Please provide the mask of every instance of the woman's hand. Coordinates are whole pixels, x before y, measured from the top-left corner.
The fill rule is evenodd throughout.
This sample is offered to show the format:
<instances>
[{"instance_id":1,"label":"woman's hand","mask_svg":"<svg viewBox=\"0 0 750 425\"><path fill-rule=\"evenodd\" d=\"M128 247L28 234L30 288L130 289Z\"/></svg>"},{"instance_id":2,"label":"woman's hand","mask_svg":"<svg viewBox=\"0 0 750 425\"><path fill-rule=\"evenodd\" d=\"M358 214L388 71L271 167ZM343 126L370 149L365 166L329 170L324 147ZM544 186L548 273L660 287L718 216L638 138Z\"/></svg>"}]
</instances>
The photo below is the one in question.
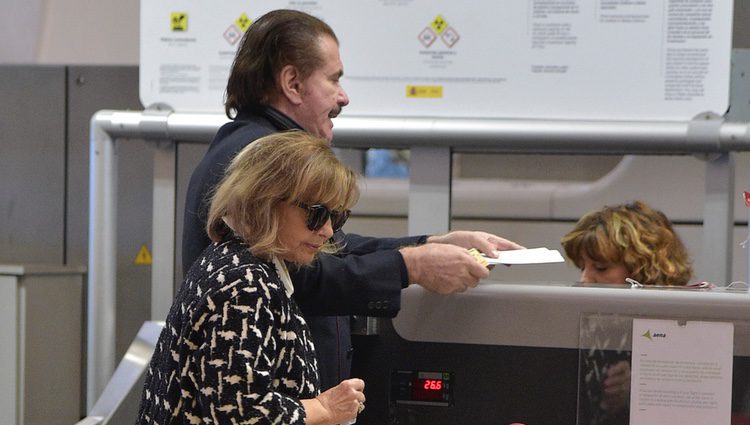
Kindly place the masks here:
<instances>
[{"instance_id":1,"label":"woman's hand","mask_svg":"<svg viewBox=\"0 0 750 425\"><path fill-rule=\"evenodd\" d=\"M363 392L365 384L361 379L354 378L343 381L336 386L322 393L314 399L306 400L302 400L305 407L308 425L331 425L343 423L349 421L357 416L364 408L365 397Z\"/></svg>"},{"instance_id":2,"label":"woman's hand","mask_svg":"<svg viewBox=\"0 0 750 425\"><path fill-rule=\"evenodd\" d=\"M600 407L604 410L613 415L624 409L628 406L630 399L630 392L631 370L629 361L622 360L609 367L607 371L607 376L603 383L603 396Z\"/></svg>"}]
</instances>

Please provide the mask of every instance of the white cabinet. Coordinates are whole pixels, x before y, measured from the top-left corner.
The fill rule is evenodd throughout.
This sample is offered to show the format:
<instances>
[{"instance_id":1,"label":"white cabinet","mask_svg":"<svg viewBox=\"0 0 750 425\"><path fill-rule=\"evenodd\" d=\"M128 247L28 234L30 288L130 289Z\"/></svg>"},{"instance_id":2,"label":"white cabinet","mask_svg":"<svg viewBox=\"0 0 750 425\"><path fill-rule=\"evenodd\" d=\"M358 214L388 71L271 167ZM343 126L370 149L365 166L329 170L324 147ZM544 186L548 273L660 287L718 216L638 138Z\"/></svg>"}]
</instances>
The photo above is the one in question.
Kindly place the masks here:
<instances>
[{"instance_id":1,"label":"white cabinet","mask_svg":"<svg viewBox=\"0 0 750 425\"><path fill-rule=\"evenodd\" d=\"M82 400L81 393L82 385L83 310L84 267L30 265L0 265L0 410L3 414L0 423L4 425L33 425L75 423L81 418Z\"/></svg>"}]
</instances>

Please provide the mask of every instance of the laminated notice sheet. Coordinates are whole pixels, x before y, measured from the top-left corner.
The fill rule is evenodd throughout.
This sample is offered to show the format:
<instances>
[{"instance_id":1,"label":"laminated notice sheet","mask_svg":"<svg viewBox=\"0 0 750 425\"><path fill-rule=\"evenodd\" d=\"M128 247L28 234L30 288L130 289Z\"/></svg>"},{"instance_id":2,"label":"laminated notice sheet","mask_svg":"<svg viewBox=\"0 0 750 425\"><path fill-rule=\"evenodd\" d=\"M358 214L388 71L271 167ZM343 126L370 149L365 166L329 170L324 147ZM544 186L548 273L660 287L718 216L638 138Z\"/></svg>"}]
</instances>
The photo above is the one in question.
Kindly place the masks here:
<instances>
[{"instance_id":1,"label":"laminated notice sheet","mask_svg":"<svg viewBox=\"0 0 750 425\"><path fill-rule=\"evenodd\" d=\"M731 413L732 372L734 324L726 322L680 322L673 320L633 319L633 338L630 407L630 425L661 424L700 425L711 424L729 424Z\"/></svg>"}]
</instances>

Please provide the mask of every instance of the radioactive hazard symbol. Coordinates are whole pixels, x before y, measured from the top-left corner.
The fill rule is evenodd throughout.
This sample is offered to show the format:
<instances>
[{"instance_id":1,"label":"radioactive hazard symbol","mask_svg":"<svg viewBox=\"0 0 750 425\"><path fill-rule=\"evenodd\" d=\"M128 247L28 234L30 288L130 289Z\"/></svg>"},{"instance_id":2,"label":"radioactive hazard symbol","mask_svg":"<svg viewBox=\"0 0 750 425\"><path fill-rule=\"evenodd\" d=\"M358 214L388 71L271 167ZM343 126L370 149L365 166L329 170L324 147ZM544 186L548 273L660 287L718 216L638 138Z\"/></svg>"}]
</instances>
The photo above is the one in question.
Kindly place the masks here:
<instances>
[{"instance_id":1,"label":"radioactive hazard symbol","mask_svg":"<svg viewBox=\"0 0 750 425\"><path fill-rule=\"evenodd\" d=\"M248 17L246 13L243 12L235 21L234 23L239 30L243 33L247 30L252 23L252 20Z\"/></svg>"},{"instance_id":2,"label":"radioactive hazard symbol","mask_svg":"<svg viewBox=\"0 0 750 425\"><path fill-rule=\"evenodd\" d=\"M427 27L426 27L419 33L418 38L422 45L426 48L430 47L439 37L447 47L451 48L459 41L460 37L459 33L452 27L442 15L437 15Z\"/></svg>"},{"instance_id":3,"label":"radioactive hazard symbol","mask_svg":"<svg viewBox=\"0 0 750 425\"><path fill-rule=\"evenodd\" d=\"M441 34L445 29L448 25L447 21L440 15L438 15L438 16L434 18L431 24L431 26L437 34Z\"/></svg>"},{"instance_id":4,"label":"radioactive hazard symbol","mask_svg":"<svg viewBox=\"0 0 750 425\"><path fill-rule=\"evenodd\" d=\"M152 257L145 243L140 248L133 262L136 265L152 265Z\"/></svg>"},{"instance_id":5,"label":"radioactive hazard symbol","mask_svg":"<svg viewBox=\"0 0 750 425\"><path fill-rule=\"evenodd\" d=\"M187 13L183 12L171 12L171 21L170 26L172 31L183 32L187 31L188 27L188 17Z\"/></svg>"}]
</instances>

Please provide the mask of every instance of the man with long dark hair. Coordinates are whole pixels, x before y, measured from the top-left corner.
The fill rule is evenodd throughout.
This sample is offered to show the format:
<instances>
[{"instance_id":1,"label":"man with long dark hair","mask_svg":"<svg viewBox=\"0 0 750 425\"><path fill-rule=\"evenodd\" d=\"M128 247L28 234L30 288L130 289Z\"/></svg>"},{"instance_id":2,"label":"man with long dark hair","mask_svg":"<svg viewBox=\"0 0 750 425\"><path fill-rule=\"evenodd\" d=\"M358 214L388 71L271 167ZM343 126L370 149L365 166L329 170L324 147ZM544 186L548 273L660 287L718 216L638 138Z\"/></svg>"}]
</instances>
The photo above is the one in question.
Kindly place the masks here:
<instances>
[{"instance_id":1,"label":"man with long dark hair","mask_svg":"<svg viewBox=\"0 0 750 425\"><path fill-rule=\"evenodd\" d=\"M306 13L290 10L276 10L263 15L249 27L238 49L228 81L225 106L232 121L221 127L203 159L193 173L187 193L182 255L184 271L188 269L209 242L205 227L208 195L222 177L225 169L235 154L248 144L261 137L279 131L298 129L328 140L332 139L333 120L350 101L340 82L343 71L336 35L325 22ZM459 292L475 286L490 273L467 250L473 247L491 256L494 250L521 248L515 243L485 232L456 231L444 235L395 238L364 237L339 231L332 238L343 247L337 255L323 255L312 267L297 267L290 270L295 287L294 297L308 321L318 354L322 388L326 389L348 377L351 364L350 315L394 317L400 309L400 291L412 282L439 293Z\"/></svg>"}]
</instances>

